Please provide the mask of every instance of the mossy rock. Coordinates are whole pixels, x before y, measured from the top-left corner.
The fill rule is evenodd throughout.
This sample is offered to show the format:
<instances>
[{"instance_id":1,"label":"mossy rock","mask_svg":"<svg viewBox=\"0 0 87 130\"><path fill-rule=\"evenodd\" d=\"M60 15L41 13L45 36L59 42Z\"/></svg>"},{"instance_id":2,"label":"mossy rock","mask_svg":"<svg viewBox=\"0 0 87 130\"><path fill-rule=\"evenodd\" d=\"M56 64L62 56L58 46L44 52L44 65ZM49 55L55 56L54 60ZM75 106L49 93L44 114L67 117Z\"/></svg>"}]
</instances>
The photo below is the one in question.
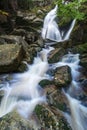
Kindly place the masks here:
<instances>
[{"instance_id":1,"label":"mossy rock","mask_svg":"<svg viewBox=\"0 0 87 130\"><path fill-rule=\"evenodd\" d=\"M79 45L78 45L74 47L73 47L72 51L76 53L78 53L82 55L82 54L87 53L87 43L83 43Z\"/></svg>"},{"instance_id":2,"label":"mossy rock","mask_svg":"<svg viewBox=\"0 0 87 130\"><path fill-rule=\"evenodd\" d=\"M21 117L20 117L15 111L11 113L4 116L5 117L0 118L0 129L3 130L35 130L29 126L31 125L29 121L29 120L24 119Z\"/></svg>"}]
</instances>

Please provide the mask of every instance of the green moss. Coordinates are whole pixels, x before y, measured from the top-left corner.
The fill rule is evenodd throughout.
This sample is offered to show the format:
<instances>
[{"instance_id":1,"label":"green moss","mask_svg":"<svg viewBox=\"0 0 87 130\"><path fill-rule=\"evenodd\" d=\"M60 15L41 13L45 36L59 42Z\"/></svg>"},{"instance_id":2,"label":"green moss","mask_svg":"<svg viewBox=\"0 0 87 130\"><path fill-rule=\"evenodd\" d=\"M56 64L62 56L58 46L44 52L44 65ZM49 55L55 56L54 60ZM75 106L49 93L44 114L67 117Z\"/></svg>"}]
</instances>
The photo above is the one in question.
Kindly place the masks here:
<instances>
[{"instance_id":1,"label":"green moss","mask_svg":"<svg viewBox=\"0 0 87 130\"><path fill-rule=\"evenodd\" d=\"M40 86L44 88L47 84L48 85L52 84L53 81L46 80L42 80L40 83Z\"/></svg>"},{"instance_id":2,"label":"green moss","mask_svg":"<svg viewBox=\"0 0 87 130\"><path fill-rule=\"evenodd\" d=\"M73 51L81 54L86 53L87 53L87 43L83 44L77 46L73 48Z\"/></svg>"}]
</instances>

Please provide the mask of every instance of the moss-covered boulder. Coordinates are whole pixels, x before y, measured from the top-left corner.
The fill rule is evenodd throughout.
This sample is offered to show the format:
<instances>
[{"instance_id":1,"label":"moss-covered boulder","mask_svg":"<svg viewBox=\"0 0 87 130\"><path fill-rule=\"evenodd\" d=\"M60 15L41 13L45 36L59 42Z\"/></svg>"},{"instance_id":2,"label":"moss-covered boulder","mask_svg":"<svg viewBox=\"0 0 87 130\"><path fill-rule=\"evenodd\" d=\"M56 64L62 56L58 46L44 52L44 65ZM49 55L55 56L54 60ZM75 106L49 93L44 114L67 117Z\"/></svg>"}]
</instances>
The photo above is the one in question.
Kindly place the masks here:
<instances>
[{"instance_id":1,"label":"moss-covered boulder","mask_svg":"<svg viewBox=\"0 0 87 130\"><path fill-rule=\"evenodd\" d=\"M32 122L21 117L15 112L8 114L1 118L0 119L0 129L3 130L34 130L32 126Z\"/></svg>"}]
</instances>

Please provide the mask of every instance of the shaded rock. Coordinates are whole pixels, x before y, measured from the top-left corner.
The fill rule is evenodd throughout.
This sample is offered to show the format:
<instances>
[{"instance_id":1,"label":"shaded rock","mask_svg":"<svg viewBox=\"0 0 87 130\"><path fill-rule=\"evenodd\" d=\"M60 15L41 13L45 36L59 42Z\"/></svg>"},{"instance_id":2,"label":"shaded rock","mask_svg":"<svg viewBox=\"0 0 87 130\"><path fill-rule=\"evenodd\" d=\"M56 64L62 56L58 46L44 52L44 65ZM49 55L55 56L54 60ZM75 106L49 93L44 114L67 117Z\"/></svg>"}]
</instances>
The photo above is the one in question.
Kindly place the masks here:
<instances>
[{"instance_id":1,"label":"shaded rock","mask_svg":"<svg viewBox=\"0 0 87 130\"><path fill-rule=\"evenodd\" d=\"M82 55L84 54L82 53L87 53L87 43L83 43L79 45L78 45L74 47L73 47L72 51L76 53L78 53Z\"/></svg>"},{"instance_id":2,"label":"shaded rock","mask_svg":"<svg viewBox=\"0 0 87 130\"><path fill-rule=\"evenodd\" d=\"M82 88L83 90L86 95L87 95L87 79L86 79L84 80L83 80L82 84L81 82Z\"/></svg>"},{"instance_id":3,"label":"shaded rock","mask_svg":"<svg viewBox=\"0 0 87 130\"><path fill-rule=\"evenodd\" d=\"M12 33L10 34L18 36L22 36L24 39L28 44L33 44L31 43L37 42L37 41L39 37L37 33L33 32L26 31L25 29L14 29Z\"/></svg>"},{"instance_id":4,"label":"shaded rock","mask_svg":"<svg viewBox=\"0 0 87 130\"><path fill-rule=\"evenodd\" d=\"M80 65L83 66L86 71L87 69L87 43L83 43L85 44L76 45L78 46L73 47L72 51L75 53L79 53L80 55Z\"/></svg>"},{"instance_id":5,"label":"shaded rock","mask_svg":"<svg viewBox=\"0 0 87 130\"><path fill-rule=\"evenodd\" d=\"M23 49L21 45L11 44L3 44L5 45L0 45L0 73L9 72L11 72L17 70L18 67L20 63L23 58L24 53L23 55L24 52Z\"/></svg>"},{"instance_id":6,"label":"shaded rock","mask_svg":"<svg viewBox=\"0 0 87 130\"><path fill-rule=\"evenodd\" d=\"M22 12L18 12L18 14L16 18L16 25L27 30L28 31L34 30L33 31L35 30L36 32L39 27L41 28L43 23L43 19L42 19L38 17L34 14L28 13L30 12L26 13Z\"/></svg>"},{"instance_id":7,"label":"shaded rock","mask_svg":"<svg viewBox=\"0 0 87 130\"><path fill-rule=\"evenodd\" d=\"M37 42L38 38L39 38L38 34L37 34L34 32L27 32L27 36L26 34L25 39L27 42L29 44Z\"/></svg>"},{"instance_id":8,"label":"shaded rock","mask_svg":"<svg viewBox=\"0 0 87 130\"><path fill-rule=\"evenodd\" d=\"M51 52L48 58L48 62L51 63L55 63L59 61L64 54L65 52L65 50L61 48L55 48L55 50L51 51Z\"/></svg>"},{"instance_id":9,"label":"shaded rock","mask_svg":"<svg viewBox=\"0 0 87 130\"><path fill-rule=\"evenodd\" d=\"M1 14L0 15L0 24L3 23L9 22L8 21L8 17L7 19L8 16Z\"/></svg>"},{"instance_id":10,"label":"shaded rock","mask_svg":"<svg viewBox=\"0 0 87 130\"><path fill-rule=\"evenodd\" d=\"M61 87L69 85L71 81L71 75L70 68L67 66L63 66L58 68L55 70L54 78L54 82L57 86L61 86Z\"/></svg>"},{"instance_id":11,"label":"shaded rock","mask_svg":"<svg viewBox=\"0 0 87 130\"><path fill-rule=\"evenodd\" d=\"M73 31L71 35L72 45L73 47L73 45L77 45L83 43L85 43L87 40L87 34L86 36L87 32L87 28L86 30L87 26L87 21L86 20L84 21L78 22L75 26Z\"/></svg>"},{"instance_id":12,"label":"shaded rock","mask_svg":"<svg viewBox=\"0 0 87 130\"><path fill-rule=\"evenodd\" d=\"M80 57L80 65L83 66L86 71L87 71L87 54L85 53L86 54L82 54Z\"/></svg>"},{"instance_id":13,"label":"shaded rock","mask_svg":"<svg viewBox=\"0 0 87 130\"><path fill-rule=\"evenodd\" d=\"M22 29L15 29L10 33L13 35L22 36L26 36L27 33L26 30Z\"/></svg>"},{"instance_id":14,"label":"shaded rock","mask_svg":"<svg viewBox=\"0 0 87 130\"><path fill-rule=\"evenodd\" d=\"M10 33L13 29L13 25L10 17L8 13L6 12L2 12L4 11L0 12L0 29L1 27L0 32L1 35L6 33Z\"/></svg>"}]
</instances>

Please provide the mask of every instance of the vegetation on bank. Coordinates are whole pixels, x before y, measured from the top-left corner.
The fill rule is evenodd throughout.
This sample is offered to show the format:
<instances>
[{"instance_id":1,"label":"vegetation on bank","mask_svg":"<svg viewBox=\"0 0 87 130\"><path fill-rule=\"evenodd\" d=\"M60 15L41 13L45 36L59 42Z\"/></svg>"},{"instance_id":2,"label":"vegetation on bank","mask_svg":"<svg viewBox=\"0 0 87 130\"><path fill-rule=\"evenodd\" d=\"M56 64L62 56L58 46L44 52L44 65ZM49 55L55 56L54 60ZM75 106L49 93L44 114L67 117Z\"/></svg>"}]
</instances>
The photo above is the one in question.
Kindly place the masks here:
<instances>
[{"instance_id":1,"label":"vegetation on bank","mask_svg":"<svg viewBox=\"0 0 87 130\"><path fill-rule=\"evenodd\" d=\"M84 10L84 6L86 2L86 0L63 0L65 1L61 0L56 0L55 4L57 4L59 8L58 9L57 13L61 21L65 23L66 22L71 20L72 19L83 20L87 18L86 13Z\"/></svg>"}]
</instances>

